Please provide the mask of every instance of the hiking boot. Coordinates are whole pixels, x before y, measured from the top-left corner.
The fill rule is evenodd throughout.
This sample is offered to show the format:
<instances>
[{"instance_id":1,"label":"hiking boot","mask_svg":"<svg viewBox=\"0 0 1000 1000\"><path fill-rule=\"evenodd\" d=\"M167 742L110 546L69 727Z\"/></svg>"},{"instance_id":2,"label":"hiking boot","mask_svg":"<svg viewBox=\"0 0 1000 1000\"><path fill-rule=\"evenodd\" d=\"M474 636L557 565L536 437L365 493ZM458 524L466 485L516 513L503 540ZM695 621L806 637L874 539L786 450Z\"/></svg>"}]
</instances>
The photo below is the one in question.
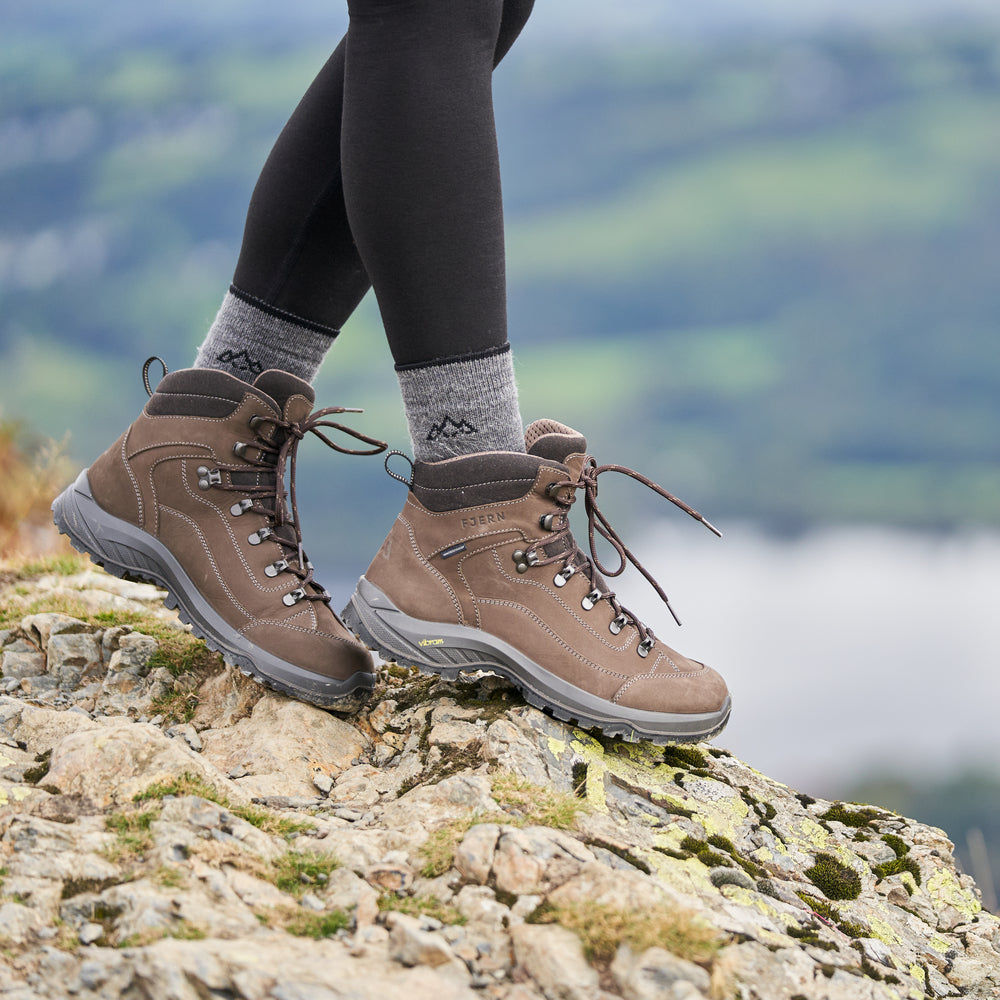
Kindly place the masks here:
<instances>
[{"instance_id":1,"label":"hiking boot","mask_svg":"<svg viewBox=\"0 0 1000 1000\"><path fill-rule=\"evenodd\" d=\"M169 592L166 601L223 659L269 687L325 708L351 712L365 702L374 680L372 657L336 616L303 551L295 502L295 457L299 441L310 431L341 452L374 455L386 446L323 418L345 410L333 407L311 413L315 393L307 383L285 372L264 371L251 386L220 370L192 369L166 374L153 394L148 382L148 361L143 374L150 400L131 427L53 502L55 524L77 548L114 575L151 581ZM334 444L319 429L333 427L373 446L369 451L352 451ZM292 504L286 504L283 474L288 465Z\"/></svg>"},{"instance_id":2,"label":"hiking boot","mask_svg":"<svg viewBox=\"0 0 1000 1000\"><path fill-rule=\"evenodd\" d=\"M669 606L666 596L617 536L597 506L597 475L614 470L635 478L710 527L699 514L644 477L620 466L599 466L586 453L586 440L567 426L546 419L530 425L526 438L528 453L485 453L414 465L407 503L343 613L344 621L371 647L388 659L453 679L461 671L490 670L507 678L521 690L528 701L560 718L631 740L698 741L718 734L728 721L731 701L724 681L715 671L670 649L618 601L602 575L617 576L631 560ZM584 554L574 540L568 524L569 509L582 488L589 520L590 556ZM609 572L594 552L594 530L612 543L622 563Z\"/></svg>"}]
</instances>

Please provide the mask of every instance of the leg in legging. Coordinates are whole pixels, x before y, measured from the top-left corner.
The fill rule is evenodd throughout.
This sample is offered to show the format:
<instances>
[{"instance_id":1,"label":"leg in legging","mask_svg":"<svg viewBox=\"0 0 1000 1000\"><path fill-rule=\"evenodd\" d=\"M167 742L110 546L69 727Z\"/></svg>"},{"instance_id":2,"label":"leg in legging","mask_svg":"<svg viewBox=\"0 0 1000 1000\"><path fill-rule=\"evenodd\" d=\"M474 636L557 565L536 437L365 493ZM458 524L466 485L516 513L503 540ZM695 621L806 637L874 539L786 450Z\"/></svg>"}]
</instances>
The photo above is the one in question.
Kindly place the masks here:
<instances>
[{"instance_id":1,"label":"leg in legging","mask_svg":"<svg viewBox=\"0 0 1000 1000\"><path fill-rule=\"evenodd\" d=\"M345 42L341 43L313 82L278 139L264 167L250 203L240 256L232 287L198 356L197 365L224 368L245 379L268 367L284 368L311 380L334 337L370 287L369 277L358 253L345 210L341 171L341 126L343 99ZM495 66L509 50L530 15L534 0L505 0L492 60ZM397 170L406 170L405 158Z\"/></svg>"},{"instance_id":2,"label":"leg in legging","mask_svg":"<svg viewBox=\"0 0 1000 1000\"><path fill-rule=\"evenodd\" d=\"M523 438L507 335L502 199L492 99L492 68L502 17L502 0L348 0L351 17L347 40L342 148L345 200L352 231L373 284L397 370L416 458L429 460L476 451L523 450Z\"/></svg>"}]
</instances>

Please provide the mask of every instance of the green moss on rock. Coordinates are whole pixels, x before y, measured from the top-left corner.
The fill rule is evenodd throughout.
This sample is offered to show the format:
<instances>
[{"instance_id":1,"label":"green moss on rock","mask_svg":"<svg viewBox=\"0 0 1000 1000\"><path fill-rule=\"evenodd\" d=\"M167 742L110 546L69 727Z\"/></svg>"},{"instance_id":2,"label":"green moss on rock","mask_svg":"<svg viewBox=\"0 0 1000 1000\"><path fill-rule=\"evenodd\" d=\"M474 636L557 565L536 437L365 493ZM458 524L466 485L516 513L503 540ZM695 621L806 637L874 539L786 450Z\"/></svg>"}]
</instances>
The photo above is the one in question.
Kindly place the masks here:
<instances>
[{"instance_id":1,"label":"green moss on rock","mask_svg":"<svg viewBox=\"0 0 1000 1000\"><path fill-rule=\"evenodd\" d=\"M667 765L687 770L696 769L705 769L708 762L703 752L692 746L680 745L667 745L663 751L663 760Z\"/></svg>"},{"instance_id":2,"label":"green moss on rock","mask_svg":"<svg viewBox=\"0 0 1000 1000\"><path fill-rule=\"evenodd\" d=\"M869 807L863 807L859 809L850 809L843 803L835 803L818 818L822 820L839 822L846 826L859 828L868 826L882 815L879 810Z\"/></svg>"},{"instance_id":3,"label":"green moss on rock","mask_svg":"<svg viewBox=\"0 0 1000 1000\"><path fill-rule=\"evenodd\" d=\"M897 856L895 859L873 867L874 873L880 880L893 875L908 871L912 875L918 886L921 884L921 876L919 867L916 861L906 856Z\"/></svg>"},{"instance_id":4,"label":"green moss on rock","mask_svg":"<svg viewBox=\"0 0 1000 1000\"><path fill-rule=\"evenodd\" d=\"M688 852L689 856L693 855L702 863L708 867L730 867L732 862L731 858L713 852L707 842L687 835L680 845L681 852Z\"/></svg>"},{"instance_id":5,"label":"green moss on rock","mask_svg":"<svg viewBox=\"0 0 1000 1000\"><path fill-rule=\"evenodd\" d=\"M881 837L882 841L892 848L897 858L901 858L909 852L910 848L902 838L893 834L886 834Z\"/></svg>"},{"instance_id":6,"label":"green moss on rock","mask_svg":"<svg viewBox=\"0 0 1000 1000\"><path fill-rule=\"evenodd\" d=\"M809 880L821 890L829 900L848 900L857 898L861 891L861 879L857 872L838 861L832 855L821 853L816 855L816 863L804 873Z\"/></svg>"}]
</instances>

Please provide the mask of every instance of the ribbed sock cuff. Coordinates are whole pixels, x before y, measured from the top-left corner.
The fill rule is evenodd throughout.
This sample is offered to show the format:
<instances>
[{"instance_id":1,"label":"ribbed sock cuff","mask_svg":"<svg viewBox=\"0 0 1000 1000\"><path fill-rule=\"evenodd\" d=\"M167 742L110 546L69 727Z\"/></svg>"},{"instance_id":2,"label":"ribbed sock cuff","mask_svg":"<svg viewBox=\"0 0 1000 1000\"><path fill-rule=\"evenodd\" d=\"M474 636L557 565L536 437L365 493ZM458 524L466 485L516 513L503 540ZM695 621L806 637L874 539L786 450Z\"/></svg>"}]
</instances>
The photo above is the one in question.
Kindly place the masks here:
<instances>
[{"instance_id":1,"label":"ribbed sock cuff","mask_svg":"<svg viewBox=\"0 0 1000 1000\"><path fill-rule=\"evenodd\" d=\"M199 349L194 366L224 370L244 381L251 382L264 370L277 369L291 373L311 383L338 332L328 329L244 297L234 288L227 293L204 342Z\"/></svg>"},{"instance_id":2,"label":"ribbed sock cuff","mask_svg":"<svg viewBox=\"0 0 1000 1000\"><path fill-rule=\"evenodd\" d=\"M501 349L484 355L435 361L424 366L407 366L397 371L415 459L421 461L436 461L451 457L485 451L505 451L524 452L525 448L511 351L508 344Z\"/></svg>"}]
</instances>

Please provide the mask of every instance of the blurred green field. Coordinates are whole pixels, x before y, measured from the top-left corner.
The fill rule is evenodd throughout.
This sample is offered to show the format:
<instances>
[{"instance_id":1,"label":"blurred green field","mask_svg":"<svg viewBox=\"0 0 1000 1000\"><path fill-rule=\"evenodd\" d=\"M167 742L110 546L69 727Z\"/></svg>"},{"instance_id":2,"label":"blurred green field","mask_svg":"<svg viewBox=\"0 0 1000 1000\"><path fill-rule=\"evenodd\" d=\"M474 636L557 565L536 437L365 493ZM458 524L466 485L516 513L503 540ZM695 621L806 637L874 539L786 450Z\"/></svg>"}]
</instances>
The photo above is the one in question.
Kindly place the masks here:
<instances>
[{"instance_id":1,"label":"blurred green field","mask_svg":"<svg viewBox=\"0 0 1000 1000\"><path fill-rule=\"evenodd\" d=\"M945 29L673 44L657 40L602 51L515 49L495 78L507 211L511 327L525 419L550 415L583 429L601 458L641 467L716 518L752 519L784 531L820 522L860 520L931 528L1000 523L1000 358L994 347L1000 306L1000 29L995 22ZM293 40L260 27L229 34L186 31L183 19L159 34L72 25L25 12L0 41L2 215L0 221L0 408L59 439L69 429L74 457L85 462L114 438L144 398L137 373L145 356L161 353L172 368L189 364L231 277L249 195L269 145L336 38ZM344 331L319 381L320 400L364 407L363 428L405 448L406 434L377 311L369 300ZM378 461L311 470L328 503L373 503L377 518L389 517L399 498L375 487Z\"/></svg>"}]
</instances>

